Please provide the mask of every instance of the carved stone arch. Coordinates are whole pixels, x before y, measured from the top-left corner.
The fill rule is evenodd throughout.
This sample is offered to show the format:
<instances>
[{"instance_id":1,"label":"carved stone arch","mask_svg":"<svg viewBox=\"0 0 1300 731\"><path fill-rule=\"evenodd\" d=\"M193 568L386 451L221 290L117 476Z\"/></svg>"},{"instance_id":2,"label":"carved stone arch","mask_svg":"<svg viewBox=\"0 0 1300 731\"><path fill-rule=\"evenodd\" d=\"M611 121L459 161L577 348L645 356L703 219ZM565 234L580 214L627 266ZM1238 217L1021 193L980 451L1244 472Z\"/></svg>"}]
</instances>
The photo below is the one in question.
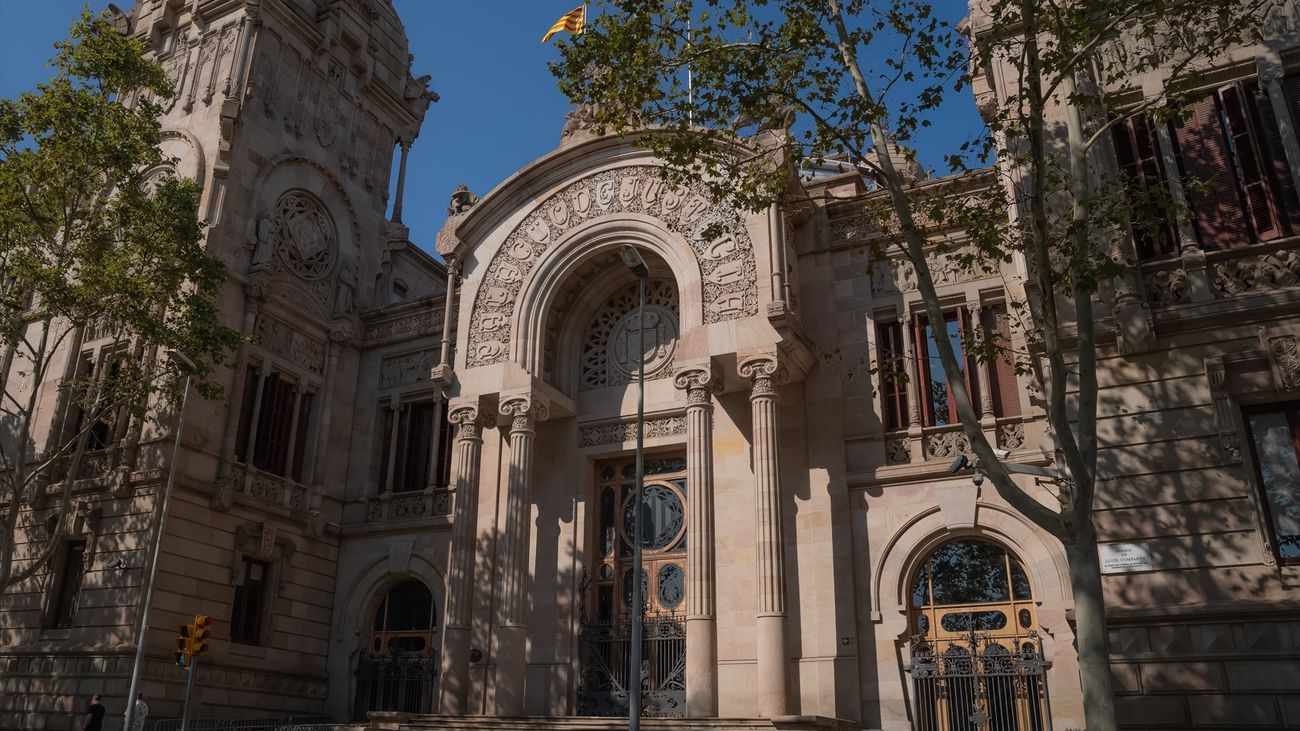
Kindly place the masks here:
<instances>
[{"instance_id":1,"label":"carved stone arch","mask_svg":"<svg viewBox=\"0 0 1300 731\"><path fill-rule=\"evenodd\" d=\"M510 217L509 231L502 225L499 243L476 263L466 295L472 302L463 357L468 368L508 362L540 364L538 354L520 352L518 344L526 341L532 349L535 341L525 334L530 323L520 319L521 312L540 312L531 307L521 310L525 287L544 280L536 270L541 261L574 246L575 234L601 222L635 221L677 235L673 240L692 252L695 271L691 281L698 282L699 299L690 301L692 290L681 275L678 280L683 299L683 330L691 327L686 314L695 303L705 323L726 321L758 314L757 259L742 214L731 206L713 203L703 183L674 187L663 181L654 165L635 164L597 171L560 186L523 214ZM475 210L494 208L482 202Z\"/></svg>"},{"instance_id":2,"label":"carved stone arch","mask_svg":"<svg viewBox=\"0 0 1300 731\"><path fill-rule=\"evenodd\" d=\"M252 186L253 200L258 201L264 208L271 206L284 190L294 187L302 188L311 192L328 204L338 203L346 213L346 221L341 221L336 217L340 235L340 250L355 254L359 253L361 239L358 214L345 188L334 172L316 160L294 154L286 154L271 161L262 168ZM306 176L292 177L295 167L310 167L311 173ZM343 240L345 233L350 247L345 249ZM288 172L288 180L282 180Z\"/></svg>"},{"instance_id":3,"label":"carved stone arch","mask_svg":"<svg viewBox=\"0 0 1300 731\"><path fill-rule=\"evenodd\" d=\"M877 563L872 585L873 606L883 619L905 618L911 579L934 549L951 540L965 537L989 539L1001 544L1023 563L1034 588L1034 596L1048 611L1044 628L1058 629L1063 622L1063 612L1073 605L1067 565L1063 549L1015 511L999 505L981 502L978 506L978 518L973 526L951 529L937 506L921 511L891 535Z\"/></svg>"},{"instance_id":4,"label":"carved stone arch","mask_svg":"<svg viewBox=\"0 0 1300 731\"><path fill-rule=\"evenodd\" d=\"M631 244L647 250L667 265L677 289L679 316L677 327L679 336L704 324L700 300L700 270L693 251L680 236L665 228L661 222L650 217L630 214L597 220L575 230L539 261L532 275L525 283L515 307L513 318L516 324L510 346L518 364L533 373L542 373L547 339L545 329L549 314L560 291L570 277L592 259L613 254L620 245ZM594 311L617 289L627 283L620 280L608 286L596 286L571 312L570 322L556 343L561 356L557 358L555 378L557 384L567 384L578 360L573 352Z\"/></svg>"},{"instance_id":5,"label":"carved stone arch","mask_svg":"<svg viewBox=\"0 0 1300 731\"><path fill-rule=\"evenodd\" d=\"M187 131L178 129L163 129L161 133L160 147L164 154L178 161L169 166L181 178L192 178L202 186L206 185L206 163L202 145L197 138Z\"/></svg>"},{"instance_id":6,"label":"carved stone arch","mask_svg":"<svg viewBox=\"0 0 1300 731\"><path fill-rule=\"evenodd\" d=\"M414 548L412 542L396 540L389 544L388 554L373 558L348 584L349 588L343 597L335 624L337 652L331 652L330 671L330 688L346 688L346 693L331 694L331 707L336 714L346 714L356 696L356 677L354 672L363 633L368 630L379 600L397 583L409 579L420 580L432 592L438 624L438 640L444 636L441 630L445 623L445 578L433 558Z\"/></svg>"}]
</instances>

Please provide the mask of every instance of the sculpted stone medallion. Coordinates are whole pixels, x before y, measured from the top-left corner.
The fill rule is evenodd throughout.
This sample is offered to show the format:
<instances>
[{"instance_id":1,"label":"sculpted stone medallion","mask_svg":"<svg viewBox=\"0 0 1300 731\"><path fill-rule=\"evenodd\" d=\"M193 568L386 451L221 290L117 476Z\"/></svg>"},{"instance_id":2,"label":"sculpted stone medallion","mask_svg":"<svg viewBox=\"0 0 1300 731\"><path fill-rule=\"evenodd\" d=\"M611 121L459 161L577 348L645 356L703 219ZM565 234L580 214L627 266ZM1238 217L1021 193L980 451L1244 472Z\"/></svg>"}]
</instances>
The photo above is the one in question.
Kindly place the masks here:
<instances>
[{"instance_id":1,"label":"sculpted stone medallion","mask_svg":"<svg viewBox=\"0 0 1300 731\"><path fill-rule=\"evenodd\" d=\"M628 313L615 325L610 345L612 352L611 365L624 375L630 377L637 373L639 366L643 362L648 376L661 370L671 359L676 343L676 319L674 314L661 307L647 307L643 316L637 312Z\"/></svg>"},{"instance_id":2,"label":"sculpted stone medallion","mask_svg":"<svg viewBox=\"0 0 1300 731\"><path fill-rule=\"evenodd\" d=\"M652 281L648 284L645 317L638 316L638 285L632 284L616 292L597 312L588 326L583 343L580 387L584 390L625 384L635 380L640 362L644 359L647 381L670 376L678 334L678 300L675 286L670 282ZM640 346L644 335L644 351Z\"/></svg>"},{"instance_id":3,"label":"sculpted stone medallion","mask_svg":"<svg viewBox=\"0 0 1300 731\"><path fill-rule=\"evenodd\" d=\"M281 197L276 207L276 222L279 228L278 244L275 248L277 256L286 269L305 280L314 281L322 279L330 273L337 252L338 238L333 219L318 199L302 191L290 191Z\"/></svg>"}]
</instances>

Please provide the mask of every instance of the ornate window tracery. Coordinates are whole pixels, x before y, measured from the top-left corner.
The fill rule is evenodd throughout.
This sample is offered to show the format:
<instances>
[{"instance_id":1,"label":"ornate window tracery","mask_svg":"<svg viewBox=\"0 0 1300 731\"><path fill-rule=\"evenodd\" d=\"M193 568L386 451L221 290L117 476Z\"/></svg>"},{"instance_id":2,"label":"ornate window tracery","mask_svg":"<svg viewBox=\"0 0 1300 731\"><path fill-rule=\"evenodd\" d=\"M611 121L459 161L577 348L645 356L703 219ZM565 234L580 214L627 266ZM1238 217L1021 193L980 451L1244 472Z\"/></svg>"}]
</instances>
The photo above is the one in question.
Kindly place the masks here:
<instances>
[{"instance_id":1,"label":"ornate window tracery","mask_svg":"<svg viewBox=\"0 0 1300 731\"><path fill-rule=\"evenodd\" d=\"M634 379L639 365L636 352L640 345L640 338L644 330L646 350L643 355L647 381L670 376L678 333L679 313L678 293L673 282L652 279L647 283L644 321L638 315L639 293L635 282L613 294L592 318L583 341L580 388L586 390L626 384Z\"/></svg>"}]
</instances>

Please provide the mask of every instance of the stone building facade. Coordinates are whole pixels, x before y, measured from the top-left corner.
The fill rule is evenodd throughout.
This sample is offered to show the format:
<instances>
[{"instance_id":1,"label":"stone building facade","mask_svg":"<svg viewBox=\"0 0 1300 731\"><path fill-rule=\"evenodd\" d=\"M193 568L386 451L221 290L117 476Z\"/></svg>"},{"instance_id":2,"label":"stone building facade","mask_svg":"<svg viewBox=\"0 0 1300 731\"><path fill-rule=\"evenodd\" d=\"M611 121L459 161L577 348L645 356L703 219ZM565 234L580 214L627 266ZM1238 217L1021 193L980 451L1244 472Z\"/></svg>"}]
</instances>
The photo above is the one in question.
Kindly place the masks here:
<instances>
[{"instance_id":1,"label":"stone building facade","mask_svg":"<svg viewBox=\"0 0 1300 731\"><path fill-rule=\"evenodd\" d=\"M233 272L223 302L229 317L257 335L227 374L228 402L194 402L186 412L177 490L163 548L144 686L159 717L176 716L185 674L168 661L172 627L199 611L218 620L197 696L200 718L318 714L338 723L378 711L493 717L619 714L626 709L628 609L633 581L647 590L647 706L658 714L890 729L1082 728L1068 571L1060 545L950 463L968 449L930 359L932 338L976 328L1002 331L1021 350L1024 326L1006 315L1008 302L1026 297L1025 262L973 269L940 252L929 262L948 314L942 328L922 320L914 275L898 250L872 265L866 255L883 234L869 213L874 195L859 171L822 171L803 182L812 204L748 213L711 201L702 186L664 184L650 155L625 139L594 136L574 114L558 147L481 198L457 190L431 259L405 239L399 182L391 218L385 212L394 146L409 148L432 95L409 73L402 27L387 2L141 0L130 27L151 42L183 90L164 121L179 170L204 181L210 245ZM1192 121L1173 128L1132 120L1114 140L1116 159L1137 180L1150 170L1190 207L1163 238L1129 240L1134 267L1099 298L1102 454L1098 509L1119 707L1125 728L1290 728L1300 724L1300 513L1300 358L1300 203L1300 19L1293 3L1275 17L1267 41L1221 58ZM71 618L58 620L67 560L0 600L0 727L66 729L85 695L103 691L120 705L161 460L148 432L128 491L93 475L78 487L73 533L85 569ZM1007 362L970 363L966 374L988 433L1013 463L1050 468L1053 452L1038 389ZM645 362L646 573L633 577L628 532L638 362ZM959 194L999 183L987 171L923 183ZM628 244L646 260L646 313L638 314L639 280L617 255ZM880 377L882 361L900 357L913 372L905 382ZM1202 169L1220 173L1218 189L1183 184ZM1115 93L1136 100L1163 81L1152 77ZM976 80L977 95L999 95L996 75Z\"/></svg>"}]
</instances>

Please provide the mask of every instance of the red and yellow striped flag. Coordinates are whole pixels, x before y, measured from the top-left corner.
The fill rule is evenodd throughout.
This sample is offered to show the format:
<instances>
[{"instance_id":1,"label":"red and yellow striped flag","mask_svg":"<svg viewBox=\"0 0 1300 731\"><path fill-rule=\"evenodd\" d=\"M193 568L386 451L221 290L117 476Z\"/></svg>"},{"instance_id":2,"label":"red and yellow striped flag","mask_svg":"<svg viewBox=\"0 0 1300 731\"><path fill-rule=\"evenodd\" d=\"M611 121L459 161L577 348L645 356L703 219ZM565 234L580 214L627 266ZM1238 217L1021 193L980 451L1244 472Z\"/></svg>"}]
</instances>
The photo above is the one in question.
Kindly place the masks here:
<instances>
[{"instance_id":1,"label":"red and yellow striped flag","mask_svg":"<svg viewBox=\"0 0 1300 731\"><path fill-rule=\"evenodd\" d=\"M545 43L549 41L551 37L562 30L575 35L580 34L583 30L585 19L585 4L567 13L553 24L543 38L541 42Z\"/></svg>"}]
</instances>

